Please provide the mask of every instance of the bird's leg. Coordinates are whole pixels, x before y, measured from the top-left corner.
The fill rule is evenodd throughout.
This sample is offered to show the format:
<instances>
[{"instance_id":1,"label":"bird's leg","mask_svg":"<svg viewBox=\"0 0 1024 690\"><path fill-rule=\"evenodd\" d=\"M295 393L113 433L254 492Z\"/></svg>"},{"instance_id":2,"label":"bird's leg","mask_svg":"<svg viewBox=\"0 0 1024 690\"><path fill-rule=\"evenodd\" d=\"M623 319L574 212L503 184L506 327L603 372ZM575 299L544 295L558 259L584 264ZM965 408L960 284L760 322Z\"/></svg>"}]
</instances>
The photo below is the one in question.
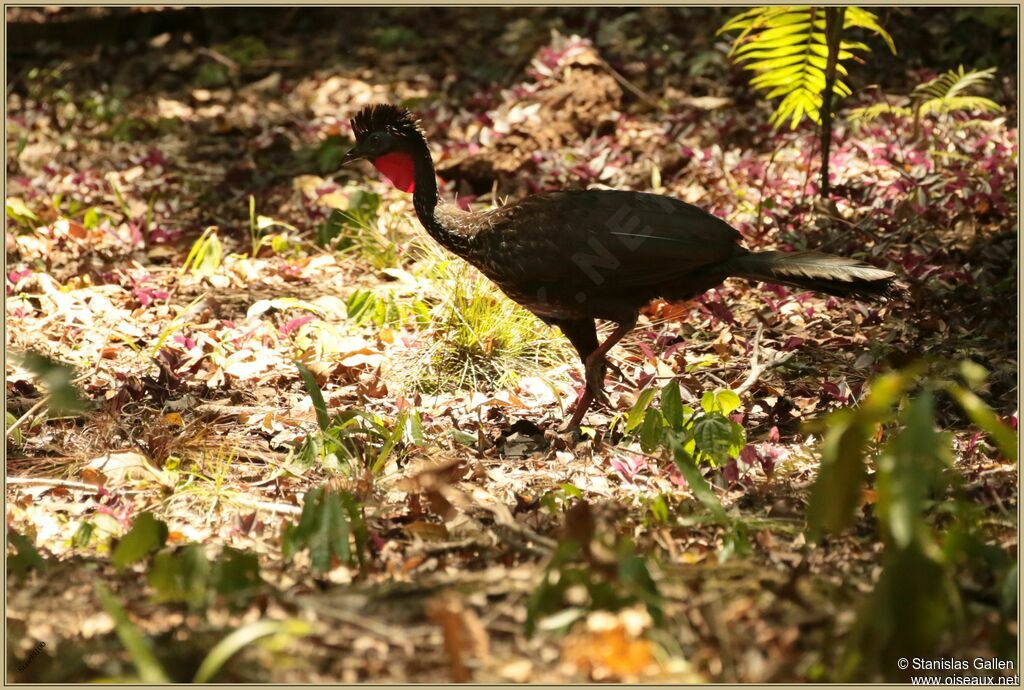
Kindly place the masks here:
<instances>
[{"instance_id":1,"label":"bird's leg","mask_svg":"<svg viewBox=\"0 0 1024 690\"><path fill-rule=\"evenodd\" d=\"M586 366L587 356L599 348L595 323L593 319L581 319L550 322L559 327L570 341L579 355L582 363ZM562 430L563 433L570 430L578 428L585 414L593 401L593 393L589 385L585 384L577 398L571 420Z\"/></svg>"},{"instance_id":2,"label":"bird's leg","mask_svg":"<svg viewBox=\"0 0 1024 690\"><path fill-rule=\"evenodd\" d=\"M581 391L577 401L575 407L572 417L568 423L561 431L564 432L579 428L585 414L591 405L593 398L593 394L589 386L585 386Z\"/></svg>"},{"instance_id":3,"label":"bird's leg","mask_svg":"<svg viewBox=\"0 0 1024 690\"><path fill-rule=\"evenodd\" d=\"M621 340L635 325L636 319L634 318L628 321L620 322L608 338L587 356L584 361L586 380L588 388L592 391L594 398L606 405L610 404L603 389L605 368L612 367L621 377L623 372L607 360L606 356L609 350Z\"/></svg>"}]
</instances>

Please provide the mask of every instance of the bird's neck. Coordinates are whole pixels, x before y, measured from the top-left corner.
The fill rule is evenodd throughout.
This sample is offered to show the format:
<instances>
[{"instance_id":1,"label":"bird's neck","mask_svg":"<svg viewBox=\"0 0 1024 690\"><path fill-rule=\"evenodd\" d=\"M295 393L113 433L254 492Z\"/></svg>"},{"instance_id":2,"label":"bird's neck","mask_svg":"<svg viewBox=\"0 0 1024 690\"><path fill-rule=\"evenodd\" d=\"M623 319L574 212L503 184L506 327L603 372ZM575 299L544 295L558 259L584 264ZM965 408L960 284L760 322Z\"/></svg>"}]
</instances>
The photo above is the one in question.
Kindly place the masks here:
<instances>
[{"instance_id":1,"label":"bird's neck","mask_svg":"<svg viewBox=\"0 0 1024 690\"><path fill-rule=\"evenodd\" d=\"M434 165L425 140L415 145L415 150L411 152L414 163L415 186L413 192L413 201L416 214L424 228L438 243L457 254L462 255L468 247L470 238L462 224L458 223L459 217L464 214L457 208L441 200L438 191Z\"/></svg>"}]
</instances>

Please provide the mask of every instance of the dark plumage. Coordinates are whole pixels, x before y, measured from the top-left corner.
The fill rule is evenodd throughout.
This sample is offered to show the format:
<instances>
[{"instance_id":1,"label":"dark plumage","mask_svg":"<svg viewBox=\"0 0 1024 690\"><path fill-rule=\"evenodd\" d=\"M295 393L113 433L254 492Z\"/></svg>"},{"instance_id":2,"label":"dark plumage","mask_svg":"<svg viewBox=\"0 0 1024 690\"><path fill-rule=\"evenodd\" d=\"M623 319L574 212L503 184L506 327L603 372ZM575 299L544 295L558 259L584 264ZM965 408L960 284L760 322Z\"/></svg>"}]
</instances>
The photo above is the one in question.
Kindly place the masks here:
<instances>
[{"instance_id":1,"label":"dark plumage","mask_svg":"<svg viewBox=\"0 0 1024 690\"><path fill-rule=\"evenodd\" d=\"M439 199L431 156L419 122L407 111L387 104L364 108L351 121L357 142L345 162L366 158L403 190L412 191L417 216L430 236L475 266L514 300L566 334L584 362L587 381L569 426L577 427L594 397L602 400L607 351L635 325L639 310L653 299L680 300L693 298L730 277L779 283L840 296L875 298L893 295L895 274L851 259L814 252L750 252L739 245L741 235L726 222L693 205L663 195L611 190L566 191L535 195L487 212L465 212ZM598 344L594 318L612 321L619 325L603 344Z\"/></svg>"}]
</instances>

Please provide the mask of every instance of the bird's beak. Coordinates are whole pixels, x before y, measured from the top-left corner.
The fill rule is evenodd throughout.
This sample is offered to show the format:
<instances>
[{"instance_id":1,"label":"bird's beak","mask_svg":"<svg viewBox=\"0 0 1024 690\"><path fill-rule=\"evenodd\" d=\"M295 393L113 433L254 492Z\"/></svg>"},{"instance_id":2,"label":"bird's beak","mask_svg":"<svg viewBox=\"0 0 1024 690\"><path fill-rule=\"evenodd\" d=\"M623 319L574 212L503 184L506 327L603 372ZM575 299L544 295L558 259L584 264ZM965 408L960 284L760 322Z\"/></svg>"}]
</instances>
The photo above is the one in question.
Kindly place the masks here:
<instances>
[{"instance_id":1,"label":"bird's beak","mask_svg":"<svg viewBox=\"0 0 1024 690\"><path fill-rule=\"evenodd\" d=\"M340 164L344 166L356 161L361 160L365 157L359 150L358 144L348 151L344 156Z\"/></svg>"}]
</instances>

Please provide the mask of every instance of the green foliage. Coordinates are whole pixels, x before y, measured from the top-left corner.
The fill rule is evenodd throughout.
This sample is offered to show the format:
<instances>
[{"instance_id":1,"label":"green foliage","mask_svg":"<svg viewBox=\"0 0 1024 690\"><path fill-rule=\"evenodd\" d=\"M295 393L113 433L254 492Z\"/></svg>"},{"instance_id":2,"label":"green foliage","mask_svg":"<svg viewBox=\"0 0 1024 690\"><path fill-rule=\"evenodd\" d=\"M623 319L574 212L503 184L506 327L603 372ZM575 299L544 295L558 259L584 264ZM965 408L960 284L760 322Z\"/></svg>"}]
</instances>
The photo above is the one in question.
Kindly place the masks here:
<instances>
[{"instance_id":1,"label":"green foliage","mask_svg":"<svg viewBox=\"0 0 1024 690\"><path fill-rule=\"evenodd\" d=\"M163 547L168 537L168 529L166 523L155 519L151 512L140 513L135 519L131 528L119 542L112 552L111 559L117 570L123 570Z\"/></svg>"},{"instance_id":2,"label":"green foliage","mask_svg":"<svg viewBox=\"0 0 1024 690\"><path fill-rule=\"evenodd\" d=\"M318 425L322 431L327 431L330 426L330 417L327 411L325 400L312 372L302 363L296 362L295 364L311 399L316 413Z\"/></svg>"},{"instance_id":3,"label":"green foliage","mask_svg":"<svg viewBox=\"0 0 1024 690\"><path fill-rule=\"evenodd\" d=\"M660 408L651 405L657 391L653 388L643 391L634 405L626 415L624 431L638 439L643 452L651 453L660 448L676 445L699 464L718 466L737 457L745 444L745 433L742 427L727 416L740 407L740 400L736 392L726 389L703 393L699 411L682 403L678 384L672 380L661 391Z\"/></svg>"},{"instance_id":4,"label":"green foliage","mask_svg":"<svg viewBox=\"0 0 1024 690\"><path fill-rule=\"evenodd\" d=\"M32 229L39 220L39 217L26 205L22 199L15 197L5 197L5 210L6 216L16 224L26 229Z\"/></svg>"},{"instance_id":5,"label":"green foliage","mask_svg":"<svg viewBox=\"0 0 1024 690\"><path fill-rule=\"evenodd\" d=\"M193 683L210 683L225 663L241 649L264 637L275 636L290 639L310 635L314 630L308 622L296 620L286 620L284 621L258 621L248 624L229 634L214 646L203 660L193 679Z\"/></svg>"},{"instance_id":6,"label":"green foliage","mask_svg":"<svg viewBox=\"0 0 1024 690\"><path fill-rule=\"evenodd\" d=\"M217 234L216 226L207 227L193 245L179 273L191 273L197 276L205 276L212 275L221 265L223 254L222 246Z\"/></svg>"},{"instance_id":7,"label":"green foliage","mask_svg":"<svg viewBox=\"0 0 1024 690\"><path fill-rule=\"evenodd\" d=\"M361 508L353 497L345 491L334 490L324 486L310 490L305 496L303 511L298 525L288 525L285 529L282 548L285 561L291 561L299 550L308 549L314 571L322 573L331 570L339 562L349 566L362 565L368 534Z\"/></svg>"},{"instance_id":8,"label":"green foliage","mask_svg":"<svg viewBox=\"0 0 1024 690\"><path fill-rule=\"evenodd\" d=\"M313 630L309 623L296 620L278 621L257 621L246 625L230 633L217 643L204 658L192 679L193 683L210 683L231 657L247 646L265 637L274 636L290 639L311 634ZM121 604L102 583L97 582L95 588L104 608L114 621L116 633L127 651L138 673L138 679L145 683L160 684L169 684L171 679L154 653L152 641L147 638L130 619Z\"/></svg>"},{"instance_id":9,"label":"green foliage","mask_svg":"<svg viewBox=\"0 0 1024 690\"><path fill-rule=\"evenodd\" d=\"M22 576L31 571L42 571L47 568L48 562L38 552L30 539L14 530L9 528L7 532L7 546L14 546L15 554L7 554L7 574L15 576Z\"/></svg>"},{"instance_id":10,"label":"green foliage","mask_svg":"<svg viewBox=\"0 0 1024 690\"><path fill-rule=\"evenodd\" d=\"M7 437L9 441L18 446L22 445L24 441L24 437L20 427L15 429ZM5 430L10 428L17 422L17 418L10 412L5 412Z\"/></svg>"},{"instance_id":11,"label":"green foliage","mask_svg":"<svg viewBox=\"0 0 1024 690\"><path fill-rule=\"evenodd\" d=\"M893 429L875 456L876 513L879 531L886 547L881 578L861 611L845 653L841 675L845 679L870 679L878 672L891 679L900 678L896 663L899 658L937 658L963 628L965 612L959 581L966 565L981 566L990 581L994 572L1006 573L1013 560L1001 549L988 545L972 502L958 496L959 479L954 469L951 434L936 431L935 391L943 390L958 402L971 419L993 437L1001 452L1016 458L1016 437L981 400L958 383L938 377L923 377L924 366L920 364L902 371L886 373L874 380L870 394L858 408L834 411L816 428L823 429L822 464L811 498L808 519L812 538L839 532L853 524L867 477L867 458L881 427ZM974 363L961 367L961 374L968 384L978 385L983 374ZM937 530L934 522L945 514L957 516L945 532ZM912 389L920 385L922 391L911 397Z\"/></svg>"},{"instance_id":12,"label":"green foliage","mask_svg":"<svg viewBox=\"0 0 1024 690\"><path fill-rule=\"evenodd\" d=\"M1003 111L1003 107L991 99L970 92L983 88L994 78L996 69L966 70L962 65L915 87L909 98L909 105L896 105L886 101L851 110L847 115L853 121L869 121L885 115L914 116L914 137L918 132L921 116L937 116L957 112L971 112L994 113Z\"/></svg>"},{"instance_id":13,"label":"green foliage","mask_svg":"<svg viewBox=\"0 0 1024 690\"><path fill-rule=\"evenodd\" d=\"M23 367L35 375L46 390L49 397L48 406L51 412L58 415L85 410L88 404L75 384L75 370L71 367L42 354L34 352L30 352L20 356L20 362Z\"/></svg>"},{"instance_id":14,"label":"green foliage","mask_svg":"<svg viewBox=\"0 0 1024 690\"><path fill-rule=\"evenodd\" d=\"M179 602L186 603L192 611L198 611L206 608L210 570L210 565L201 544L189 544L179 549L157 553L147 574L147 582L155 590L154 601L162 603L167 602Z\"/></svg>"},{"instance_id":15,"label":"green foliage","mask_svg":"<svg viewBox=\"0 0 1024 690\"><path fill-rule=\"evenodd\" d=\"M302 364L296 363L312 401L317 415L319 431L307 436L298 452L298 469L302 471L318 464L330 469L342 469L353 475L360 470L368 470L374 475L381 473L396 450L408 445L420 445L424 443L421 418L417 410L403 410L390 429L380 417L362 410L348 409L332 417L328 413L324 399L312 373Z\"/></svg>"},{"instance_id":16,"label":"green foliage","mask_svg":"<svg viewBox=\"0 0 1024 690\"><path fill-rule=\"evenodd\" d=\"M574 512L578 517L573 520L588 523L574 529L578 534L568 535L560 541L543 574L539 585L535 588L527 602L525 633L530 637L537 629L563 632L589 612L599 610L617 611L639 602L644 604L656 625L664 624L662 601L644 558L629 539L614 542L611 536L594 536L589 510L585 503L579 501L566 512L568 525Z\"/></svg>"},{"instance_id":17,"label":"green foliage","mask_svg":"<svg viewBox=\"0 0 1024 690\"><path fill-rule=\"evenodd\" d=\"M497 390L511 387L520 376L537 375L551 367L573 358L563 338L545 326L533 315L512 301L468 264L443 259L432 249L435 259L425 272L443 298L431 309L428 333L416 363L408 368L408 384L413 390L426 393L449 392L460 390Z\"/></svg>"},{"instance_id":18,"label":"green foliage","mask_svg":"<svg viewBox=\"0 0 1024 690\"><path fill-rule=\"evenodd\" d=\"M734 391L727 389L704 392L699 409L683 404L678 383L671 380L660 392L660 406L653 406L656 389L650 388L643 391L625 417L624 431L627 435L638 439L644 453L652 453L662 448L667 449L694 496L702 505L713 521L725 528L723 547L719 554L720 561L748 552L750 547L745 523L727 513L702 473L701 466L718 467L738 457L746 443L745 432L741 425L728 417L741 406L740 398ZM667 505L652 510L654 517L663 521L668 519Z\"/></svg>"},{"instance_id":19,"label":"green foliage","mask_svg":"<svg viewBox=\"0 0 1024 690\"><path fill-rule=\"evenodd\" d=\"M331 135L324 139L316 150L315 157L320 174L326 174L338 170L347 151L352 146L352 142L338 135Z\"/></svg>"},{"instance_id":20,"label":"green foliage","mask_svg":"<svg viewBox=\"0 0 1024 690\"><path fill-rule=\"evenodd\" d=\"M204 546L197 544L190 544L178 549L157 553L147 576L147 582L155 590L154 600L158 602L179 602L187 604L191 611L201 611L207 607L215 595L221 595L231 608L242 608L263 586L257 554L226 547L218 559L212 563L206 558Z\"/></svg>"},{"instance_id":21,"label":"green foliage","mask_svg":"<svg viewBox=\"0 0 1024 690\"><path fill-rule=\"evenodd\" d=\"M396 299L394 295L390 293L384 296L380 296L368 290L356 290L349 297L346 304L347 318L357 325L369 322L379 327L403 325L411 319L417 326L424 327L430 324L429 307L416 298L410 301Z\"/></svg>"},{"instance_id":22,"label":"green foliage","mask_svg":"<svg viewBox=\"0 0 1024 690\"><path fill-rule=\"evenodd\" d=\"M251 246L250 256L255 257L264 245L270 245L275 252L280 253L287 245L287 238L280 235L265 235L266 231L275 227L279 227L298 233L298 229L288 223L263 215L256 215L255 197L250 195L249 200L249 231Z\"/></svg>"},{"instance_id":23,"label":"green foliage","mask_svg":"<svg viewBox=\"0 0 1024 690\"><path fill-rule=\"evenodd\" d=\"M115 625L115 630L122 644L128 652L141 680L146 683L156 683L165 684L169 683L169 678L154 654L151 643L131 621L121 604L102 583L96 582L95 588L104 609L113 620Z\"/></svg>"},{"instance_id":24,"label":"green foliage","mask_svg":"<svg viewBox=\"0 0 1024 690\"><path fill-rule=\"evenodd\" d=\"M767 6L747 10L733 17L720 28L718 34L738 31L729 53L735 62L756 73L751 82L752 87L765 93L767 99L782 98L771 118L772 125L779 127L787 121L794 130L805 116L820 125L829 53L829 46L826 34L826 8L809 6ZM895 54L895 47L891 37L878 23L876 15L864 8L845 7L841 31L858 27L880 36ZM844 63L855 58L855 52L869 52L869 47L861 42L839 40L833 93L849 97L852 89L842 80L848 73Z\"/></svg>"}]
</instances>

